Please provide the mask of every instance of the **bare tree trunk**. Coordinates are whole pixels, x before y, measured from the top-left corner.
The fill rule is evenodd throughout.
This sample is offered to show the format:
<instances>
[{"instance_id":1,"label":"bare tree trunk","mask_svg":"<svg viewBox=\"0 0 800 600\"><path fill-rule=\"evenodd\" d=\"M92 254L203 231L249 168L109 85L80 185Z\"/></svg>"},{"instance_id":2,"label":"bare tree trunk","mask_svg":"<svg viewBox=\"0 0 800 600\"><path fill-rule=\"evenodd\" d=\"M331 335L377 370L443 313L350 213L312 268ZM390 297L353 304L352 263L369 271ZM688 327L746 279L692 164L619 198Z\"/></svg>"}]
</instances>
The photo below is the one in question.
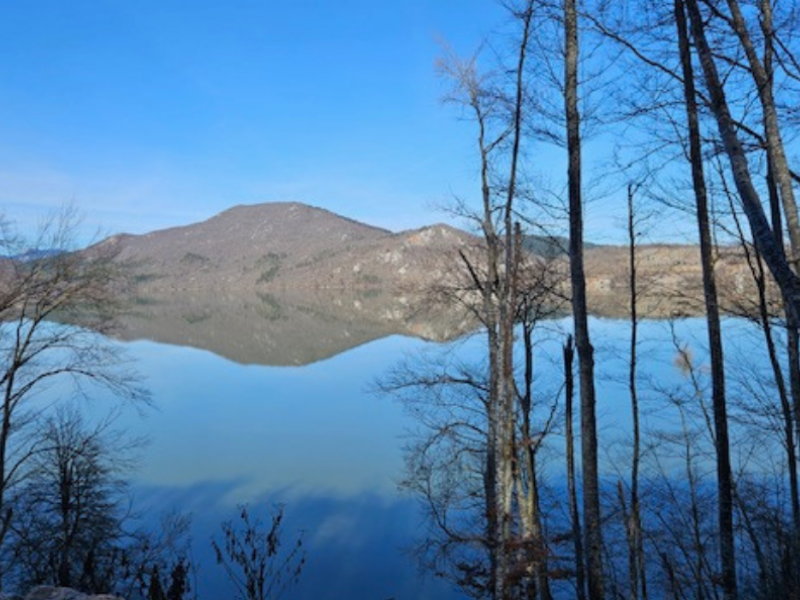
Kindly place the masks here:
<instances>
[{"instance_id":1,"label":"bare tree trunk","mask_svg":"<svg viewBox=\"0 0 800 600\"><path fill-rule=\"evenodd\" d=\"M499 376L495 369L499 352L497 318L494 297L496 292L498 243L491 217L491 194L488 182L488 153L484 139L484 125L482 115L479 115L480 134L479 138L482 166L484 217L483 226L487 257L487 276L480 288L483 299L483 316L487 334L488 358L490 366L489 379L490 396L487 403L488 437L484 484L486 495L486 522L490 561L490 588L495 592L500 584L497 580L499 551L502 544L500 529L501 513L497 511L498 503L497 493L498 487L498 460L496 440L499 434L498 396Z\"/></svg>"},{"instance_id":2,"label":"bare tree trunk","mask_svg":"<svg viewBox=\"0 0 800 600\"><path fill-rule=\"evenodd\" d=\"M748 59L749 69L758 90L762 111L771 186L771 200L777 192L782 205L791 246L790 263L796 273L800 272L800 220L794 194L791 175L780 130L773 90L772 53L773 24L771 0L760 0L760 20L765 42L764 62L760 61L737 0L727 0L731 15L732 26ZM790 388L793 401L795 424L800 428L800 333L800 316L796 310L788 310L786 314L787 321L788 355ZM776 244L783 245L783 232L779 220L773 219L773 227L776 237ZM800 429L796 433L800 436Z\"/></svg>"},{"instance_id":3,"label":"bare tree trunk","mask_svg":"<svg viewBox=\"0 0 800 600\"><path fill-rule=\"evenodd\" d=\"M528 477L528 488L522 510L522 520L526 530L526 537L530 539L529 559L538 591L541 600L552 600L548 569L548 548L544 536L537 471L536 454L537 445L534 441L531 426L531 416L533 401L533 380L534 374L533 361L534 357L533 338L533 322L528 319L528 315L523 314L523 337L525 362L524 379L525 389L520 398L521 410L523 419L522 432L523 461ZM523 307L523 312L529 309Z\"/></svg>"},{"instance_id":4,"label":"bare tree trunk","mask_svg":"<svg viewBox=\"0 0 800 600\"><path fill-rule=\"evenodd\" d=\"M783 250L776 245L774 233L767 219L751 177L746 155L736 132L735 125L730 113L725 92L714 61L714 57L705 35L705 23L699 9L697 0L686 0L685 4L691 24L692 37L704 74L710 100L710 107L716 119L723 145L730 162L734 181L753 234L755 242L768 267L780 289L788 310L791 311L796 323L800 308L800 281L787 262Z\"/></svg>"},{"instance_id":5,"label":"bare tree trunk","mask_svg":"<svg viewBox=\"0 0 800 600\"><path fill-rule=\"evenodd\" d=\"M525 96L524 83L524 70L528 47L534 0L529 0L524 10L516 15L522 22L522 35L519 43L515 79L513 113L511 127L512 143L506 197L503 213L505 240L503 246L503 276L501 280L499 304L500 348L498 370L500 381L500 431L497 439L498 452L501 462L498 466L498 506L501 516L502 539L501 562L498 566L498 579L504 580L496 582L496 600L512 598L510 581L516 553L512 539L514 483L517 452L516 445L516 400L518 396L514 370L514 326L517 313L516 309L519 265L520 232L513 222L513 205L516 198L519 157L522 138L522 131Z\"/></svg>"},{"instance_id":6,"label":"bare tree trunk","mask_svg":"<svg viewBox=\"0 0 800 600\"><path fill-rule=\"evenodd\" d=\"M629 369L629 392L631 405L633 428L633 444L631 474L631 511L628 525L630 600L637 600L641 590L641 599L647 600L647 584L639 496L639 473L641 457L641 438L637 381L638 318L637 301L636 234L634 199L634 184L628 184L628 216L629 262L630 312L631 331Z\"/></svg>"},{"instance_id":7,"label":"bare tree trunk","mask_svg":"<svg viewBox=\"0 0 800 600\"><path fill-rule=\"evenodd\" d=\"M700 246L704 294L711 366L712 390L712 401L714 420L714 441L716 453L720 555L723 591L726 600L734 600L737 595L733 510L733 486L729 444L724 362L720 316L712 255L713 250L705 180L703 169L701 141L690 47L683 0L676 0L674 6L684 83L684 93L690 144L689 153L696 204Z\"/></svg>"},{"instance_id":8,"label":"bare tree trunk","mask_svg":"<svg viewBox=\"0 0 800 600\"><path fill-rule=\"evenodd\" d=\"M532 529L534 560L537 586L540 600L552 600L552 594L550 586L548 566L548 548L545 540L542 519L539 485L534 451L530 447L529 452L531 463L531 474L530 489L532 516Z\"/></svg>"},{"instance_id":9,"label":"bare tree trunk","mask_svg":"<svg viewBox=\"0 0 800 600\"><path fill-rule=\"evenodd\" d=\"M501 514L498 510L498 468L497 439L500 431L498 410L499 384L499 374L495 367L498 361L499 347L498 317L496 303L499 255L499 244L492 217L492 194L490 180L490 144L486 138L486 120L474 82L461 82L468 90L470 106L474 111L478 129L478 143L481 165L480 171L483 211L481 224L485 241L486 261L486 277L481 280L466 258L462 255L481 295L483 323L486 329L489 370L489 397L487 401L487 448L484 478L486 530L487 545L489 550L489 588L494 594L502 583L498 581L501 546Z\"/></svg>"},{"instance_id":10,"label":"bare tree trunk","mask_svg":"<svg viewBox=\"0 0 800 600\"><path fill-rule=\"evenodd\" d=\"M782 202L792 249L791 261L797 273L800 262L800 220L794 196L790 171L783 144L773 92L772 74L765 65L771 65L770 47L772 34L772 13L770 0L761 0L761 21L767 43L767 56L764 64L760 61L737 0L726 0L732 15L733 28L748 59L749 69L758 90L763 116L767 152Z\"/></svg>"},{"instance_id":11,"label":"bare tree trunk","mask_svg":"<svg viewBox=\"0 0 800 600\"><path fill-rule=\"evenodd\" d=\"M588 589L588 595L591 600L603 600L604 594L602 556L602 539L599 482L593 347L590 343L583 252L583 224L580 117L578 106L578 21L576 0L564 0L565 53L565 78L564 91L567 134L570 241L569 245L574 331L579 364L581 418L581 434L584 525L586 534Z\"/></svg>"},{"instance_id":12,"label":"bare tree trunk","mask_svg":"<svg viewBox=\"0 0 800 600\"><path fill-rule=\"evenodd\" d=\"M577 596L578 600L586 600L585 567L581 526L577 496L574 451L573 416L574 382L573 369L574 350L571 335L567 340L563 349L563 357L565 377L565 396L566 446L567 478L570 516L572 527L572 535L574 546Z\"/></svg>"},{"instance_id":13,"label":"bare tree trunk","mask_svg":"<svg viewBox=\"0 0 800 600\"><path fill-rule=\"evenodd\" d=\"M766 290L766 276L761 258L757 251L753 257L749 251L746 239L736 218L737 230L741 244L745 250L747 261L756 286L758 301L758 313L757 318L764 335L765 344L781 408L783 423L783 442L787 455L787 468L789 472L790 498L793 527L797 538L800 531L800 491L798 487L796 446L795 437L795 421L790 400L773 333L773 327L769 311Z\"/></svg>"}]
</instances>

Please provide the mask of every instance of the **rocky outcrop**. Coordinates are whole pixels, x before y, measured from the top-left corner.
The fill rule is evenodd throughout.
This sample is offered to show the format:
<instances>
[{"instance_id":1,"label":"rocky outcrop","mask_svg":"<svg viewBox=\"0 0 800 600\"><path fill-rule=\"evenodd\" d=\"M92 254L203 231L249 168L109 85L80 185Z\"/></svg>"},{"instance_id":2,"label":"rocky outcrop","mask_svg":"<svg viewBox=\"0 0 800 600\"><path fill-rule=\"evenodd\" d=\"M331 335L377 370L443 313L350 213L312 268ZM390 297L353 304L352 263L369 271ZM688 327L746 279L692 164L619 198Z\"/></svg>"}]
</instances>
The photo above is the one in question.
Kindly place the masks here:
<instances>
[{"instance_id":1,"label":"rocky outcrop","mask_svg":"<svg viewBox=\"0 0 800 600\"><path fill-rule=\"evenodd\" d=\"M23 600L125 600L120 597L106 594L96 595L88 595L69 588L48 586L39 586L31 590Z\"/></svg>"}]
</instances>

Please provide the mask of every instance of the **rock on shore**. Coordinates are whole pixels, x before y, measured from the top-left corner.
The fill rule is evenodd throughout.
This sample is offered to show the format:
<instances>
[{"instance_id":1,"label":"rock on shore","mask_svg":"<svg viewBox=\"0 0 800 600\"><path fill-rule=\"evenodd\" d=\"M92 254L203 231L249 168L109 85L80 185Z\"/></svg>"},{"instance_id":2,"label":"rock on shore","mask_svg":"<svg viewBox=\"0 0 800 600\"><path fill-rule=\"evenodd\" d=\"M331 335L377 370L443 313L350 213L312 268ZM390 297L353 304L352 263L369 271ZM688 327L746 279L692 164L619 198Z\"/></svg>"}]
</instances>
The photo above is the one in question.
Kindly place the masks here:
<instances>
[{"instance_id":1,"label":"rock on shore","mask_svg":"<svg viewBox=\"0 0 800 600\"><path fill-rule=\"evenodd\" d=\"M69 588L48 586L38 586L30 591L24 600L125 600L119 597L105 594L99 595L88 595Z\"/></svg>"}]
</instances>

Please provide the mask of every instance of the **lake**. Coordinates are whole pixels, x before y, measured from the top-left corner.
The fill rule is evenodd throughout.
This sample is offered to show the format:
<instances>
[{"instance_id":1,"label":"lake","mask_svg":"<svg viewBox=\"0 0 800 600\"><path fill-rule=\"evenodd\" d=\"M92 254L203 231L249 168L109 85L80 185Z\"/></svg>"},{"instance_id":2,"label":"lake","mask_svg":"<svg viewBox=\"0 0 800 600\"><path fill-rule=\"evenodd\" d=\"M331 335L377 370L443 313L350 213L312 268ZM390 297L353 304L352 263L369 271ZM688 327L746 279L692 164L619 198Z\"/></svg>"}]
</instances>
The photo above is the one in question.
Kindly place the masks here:
<instances>
[{"instance_id":1,"label":"lake","mask_svg":"<svg viewBox=\"0 0 800 600\"><path fill-rule=\"evenodd\" d=\"M152 507L153 512L174 508L192 515L195 558L201 565L198 586L200 598L228 598L226 579L214 564L209 541L224 520L235 517L237 503L269 509L274 503L285 503L287 535L304 530L308 562L299 585L288 596L295 598L452 598L446 583L418 576L417 567L405 551L422 529L416 501L398 492L397 482L403 467L401 439L408 422L400 405L368 392L376 376L388 368L405 352L413 352L426 342L391 336L322 361L299 367L244 366L202 350L144 342L127 343L128 349L146 378L157 406L143 418L133 413L126 414L126 426L133 435L144 434L152 440L143 453L141 468L133 475L139 507Z\"/></svg>"},{"instance_id":2,"label":"lake","mask_svg":"<svg viewBox=\"0 0 800 600\"><path fill-rule=\"evenodd\" d=\"M404 476L404 449L419 424L401 402L374 392L376 382L409 356L423 362L442 355L480 363L482 338L479 334L438 342L395 333L384 323L373 329L368 319L295 312L282 306L279 318L217 306L199 311L196 301L186 313L171 313L172 332L142 328L157 321L152 308L125 324L120 340L153 394L154 406L144 414L132 409L123 411L118 427L150 439L131 478L138 511L154 524L160 514L173 510L192 516L193 560L198 564L196 591L201 599L233 598L232 587L215 563L209 540L220 537L220 523L236 517L239 504L267 512L277 504L285 505L287 545L302 530L308 562L299 583L287 593L287 598L422 599L463 597L448 582L421 571L410 550L430 532L418 499L397 487ZM625 377L629 324L621 321L595 319L591 322L598 362L598 409L606 472L614 472L614 457L630 436L630 413ZM689 349L703 374L703 320L685 319L674 322L650 321L642 323L642 378L663 390L684 386L687 378L675 364L676 342ZM537 339L538 388L545 397L557 398L563 376L558 357L570 321L563 319L542 324ZM752 355L750 327L737 321L726 321L734 354ZM545 471L554 487L564 487L561 458L554 458ZM645 412L645 421L659 427L673 418L660 411ZM560 435L555 431L550 455L560 457ZM90 411L101 414L103 402L91 402Z\"/></svg>"}]
</instances>

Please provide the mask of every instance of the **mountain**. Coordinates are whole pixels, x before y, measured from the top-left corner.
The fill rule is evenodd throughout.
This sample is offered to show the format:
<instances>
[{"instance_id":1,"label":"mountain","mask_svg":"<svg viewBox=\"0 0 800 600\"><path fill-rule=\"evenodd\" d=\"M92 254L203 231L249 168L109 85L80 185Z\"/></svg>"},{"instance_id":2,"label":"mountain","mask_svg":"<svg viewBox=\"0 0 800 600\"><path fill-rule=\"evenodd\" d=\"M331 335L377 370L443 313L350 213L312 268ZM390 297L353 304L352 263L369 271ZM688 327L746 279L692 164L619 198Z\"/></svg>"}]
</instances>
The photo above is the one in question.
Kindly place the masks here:
<instances>
[{"instance_id":1,"label":"mountain","mask_svg":"<svg viewBox=\"0 0 800 600\"><path fill-rule=\"evenodd\" d=\"M305 294L340 295L345 291L390 293L394 301L383 310L397 320L410 320L431 299L429 291L444 283L464 283L463 257L478 257L483 242L477 237L447 225L439 224L397 234L299 203L274 203L234 207L201 223L157 231L144 235L117 235L98 245L113 248L134 270L140 296L172 296L183 294ZM637 247L641 310L643 316L701 314L703 309L699 253L696 246L656 244ZM629 299L628 248L621 246L597 246L589 244L586 248L586 271L590 308L595 314L612 317L626 317ZM719 247L716 265L722 297L731 308L753 297L747 265L738 247ZM524 246L559 279L562 295L569 296L565 239L530 236L524 240Z\"/></svg>"},{"instance_id":2,"label":"mountain","mask_svg":"<svg viewBox=\"0 0 800 600\"><path fill-rule=\"evenodd\" d=\"M120 259L135 268L136 278L145 294L179 290L234 290L249 291L276 288L327 288L346 289L417 283L416 278L428 280L442 274L433 263L440 262L444 250L475 243L475 238L444 224L397 234L336 215L328 211L298 203L274 203L234 207L201 223L157 231L143 235L118 235L101 242L100 246L114 248Z\"/></svg>"},{"instance_id":3,"label":"mountain","mask_svg":"<svg viewBox=\"0 0 800 600\"><path fill-rule=\"evenodd\" d=\"M352 248L391 234L390 232L335 215L327 211L295 202L236 206L201 223L161 230L142 235L119 235L104 241L102 245L111 245L119 251L119 258L136 266L139 280L144 283L158 281L157 288L176 289L252 289L256 284L268 282L285 269L301 264L313 262L329 254Z\"/></svg>"}]
</instances>

